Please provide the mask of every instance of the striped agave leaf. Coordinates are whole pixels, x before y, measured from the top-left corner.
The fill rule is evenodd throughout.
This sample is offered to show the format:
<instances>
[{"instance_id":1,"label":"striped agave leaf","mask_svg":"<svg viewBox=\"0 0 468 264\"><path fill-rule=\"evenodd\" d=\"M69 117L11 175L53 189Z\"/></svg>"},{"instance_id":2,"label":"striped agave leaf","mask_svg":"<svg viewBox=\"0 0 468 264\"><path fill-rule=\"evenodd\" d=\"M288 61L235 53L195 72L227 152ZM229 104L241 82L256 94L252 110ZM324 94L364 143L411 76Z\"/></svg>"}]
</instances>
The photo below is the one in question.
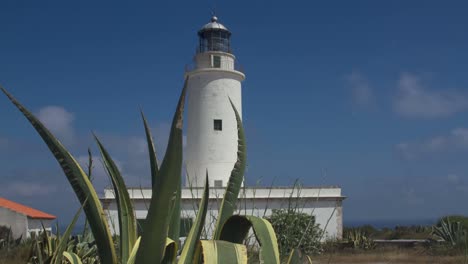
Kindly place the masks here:
<instances>
[{"instance_id":1,"label":"striped agave leaf","mask_svg":"<svg viewBox=\"0 0 468 264\"><path fill-rule=\"evenodd\" d=\"M228 242L224 241L212 240L200 240L197 247L195 254L195 260L201 260L201 262L193 262L193 263L216 264L220 263L227 264L247 264L248 259L247 254L247 249L245 245Z\"/></svg>"},{"instance_id":2,"label":"striped agave leaf","mask_svg":"<svg viewBox=\"0 0 468 264\"><path fill-rule=\"evenodd\" d=\"M9 93L2 87L0 87L3 92L10 100L23 114L28 120L42 138L60 165L80 202L84 207L84 211L89 222L98 247L98 253L103 264L114 264L118 262L109 228L105 218L105 215L97 194L90 180L77 161L43 124L28 110L22 105ZM85 204L86 199L90 200Z\"/></svg>"},{"instance_id":3,"label":"striped agave leaf","mask_svg":"<svg viewBox=\"0 0 468 264\"><path fill-rule=\"evenodd\" d=\"M165 247L163 261L162 259L161 264L171 264L175 263L177 256L178 248L178 244L173 240L169 238L166 238L166 243Z\"/></svg>"},{"instance_id":4,"label":"striped agave leaf","mask_svg":"<svg viewBox=\"0 0 468 264\"><path fill-rule=\"evenodd\" d=\"M134 264L135 262L137 251L138 251L141 239L141 237L138 237L138 238L133 246L132 250L126 263L128 264ZM123 262L121 263L125 263L126 262Z\"/></svg>"},{"instance_id":5,"label":"striped agave leaf","mask_svg":"<svg viewBox=\"0 0 468 264\"><path fill-rule=\"evenodd\" d=\"M126 185L120 172L117 166L96 135L94 136L101 154L104 166L111 180L113 187L117 205L118 207L118 217L120 236L120 246L121 252L120 260L124 263L127 261L137 238L136 219L132 202L129 195Z\"/></svg>"},{"instance_id":6,"label":"striped agave leaf","mask_svg":"<svg viewBox=\"0 0 468 264\"><path fill-rule=\"evenodd\" d=\"M63 253L63 257L71 264L82 264L82 261L80 259L75 253L71 252L64 251Z\"/></svg>"},{"instance_id":7,"label":"striped agave leaf","mask_svg":"<svg viewBox=\"0 0 468 264\"><path fill-rule=\"evenodd\" d=\"M179 259L179 264L192 264L195 260L194 258L196 246L203 228L205 221L207 211L207 207L209 198L209 189L208 172L207 172L203 196L201 200L199 205L199 209L194 223L190 230L190 231L187 237Z\"/></svg>"},{"instance_id":8,"label":"striped agave leaf","mask_svg":"<svg viewBox=\"0 0 468 264\"><path fill-rule=\"evenodd\" d=\"M141 240L141 244L136 257L136 263L140 264L161 263L164 253L166 238L169 232L169 225L171 218L171 214L177 195L177 191L181 183L182 151L182 134L183 112L187 83L186 79L175 113L172 124L167 150L159 171L159 178L153 187L151 200Z\"/></svg>"},{"instance_id":9,"label":"striped agave leaf","mask_svg":"<svg viewBox=\"0 0 468 264\"><path fill-rule=\"evenodd\" d=\"M220 240L236 243L242 243L248 235L249 230L252 228L256 238L260 246L260 250L259 255L260 259L260 263L276 264L280 264L280 259L276 235L270 223L265 219L253 216L244 216L236 215L229 218L225 223L222 228L220 236Z\"/></svg>"},{"instance_id":10,"label":"striped agave leaf","mask_svg":"<svg viewBox=\"0 0 468 264\"><path fill-rule=\"evenodd\" d=\"M216 223L215 230L214 238L215 240L219 238L223 224L231 217L236 209L237 201L244 177L244 174L246 162L246 153L245 136L241 118L239 114L232 101L230 100L231 105L234 111L237 123L238 137L238 141L237 160L231 173L218 214L218 218Z\"/></svg>"},{"instance_id":11,"label":"striped agave leaf","mask_svg":"<svg viewBox=\"0 0 468 264\"><path fill-rule=\"evenodd\" d=\"M148 150L150 163L152 186L155 186L158 181L159 177L159 166L158 164L156 151L152 134L150 128L146 119L144 115L143 111L141 111L141 114L144 125L146 138L147 140Z\"/></svg>"},{"instance_id":12,"label":"striped agave leaf","mask_svg":"<svg viewBox=\"0 0 468 264\"><path fill-rule=\"evenodd\" d=\"M151 176L153 189L160 184L159 169L157 158L156 150L154 144L153 137L149 126L147 120L144 115L143 111L141 111L141 114L144 125L147 142L151 171ZM180 231L180 210L181 188L180 184L179 184L173 210L172 210L168 236L173 240L178 243L179 239Z\"/></svg>"}]
</instances>

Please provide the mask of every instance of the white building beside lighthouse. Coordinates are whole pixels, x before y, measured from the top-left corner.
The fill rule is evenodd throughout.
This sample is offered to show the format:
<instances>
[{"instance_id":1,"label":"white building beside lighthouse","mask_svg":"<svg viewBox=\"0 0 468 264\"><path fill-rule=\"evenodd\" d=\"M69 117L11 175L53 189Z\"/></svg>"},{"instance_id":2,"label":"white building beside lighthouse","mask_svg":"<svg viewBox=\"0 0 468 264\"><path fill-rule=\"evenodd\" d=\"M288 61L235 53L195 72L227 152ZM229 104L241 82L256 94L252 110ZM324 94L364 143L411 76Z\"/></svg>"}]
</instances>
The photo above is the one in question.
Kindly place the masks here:
<instances>
[{"instance_id":1,"label":"white building beside lighthouse","mask_svg":"<svg viewBox=\"0 0 468 264\"><path fill-rule=\"evenodd\" d=\"M199 42L192 66L187 68L185 74L188 78L186 131L187 139L185 162L187 171L186 180L186 187L181 190L181 237L186 236L197 213L197 207L202 195L207 170L211 186L205 230L209 238L212 232L222 198L232 170L237 158L237 123L230 101L231 100L242 117L242 83L246 76L236 66L236 59L232 51L230 42L231 32L214 17L198 31ZM268 217L274 209L284 209L293 206L303 213L314 215L317 223L324 232L323 240L328 238L337 239L342 238L343 224L342 202L345 198L341 193L341 188L333 186L321 187L253 187L245 186L240 194L237 213ZM151 199L151 188L127 188L134 205L137 220L142 222L146 218L148 205ZM101 201L110 221L112 232L119 234L117 207L113 187L105 188Z\"/></svg>"}]
</instances>

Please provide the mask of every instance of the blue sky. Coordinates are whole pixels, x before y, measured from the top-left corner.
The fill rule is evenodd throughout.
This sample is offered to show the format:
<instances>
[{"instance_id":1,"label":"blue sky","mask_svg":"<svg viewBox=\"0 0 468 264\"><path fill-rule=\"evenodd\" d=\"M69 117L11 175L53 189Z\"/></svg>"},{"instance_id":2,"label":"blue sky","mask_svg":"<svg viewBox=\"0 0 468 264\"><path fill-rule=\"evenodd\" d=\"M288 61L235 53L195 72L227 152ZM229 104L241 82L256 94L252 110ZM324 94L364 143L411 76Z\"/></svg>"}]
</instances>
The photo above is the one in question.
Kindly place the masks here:
<instances>
[{"instance_id":1,"label":"blue sky","mask_svg":"<svg viewBox=\"0 0 468 264\"><path fill-rule=\"evenodd\" d=\"M412 221L436 218L446 214L468 214L468 209L464 202L468 199L468 66L467 3L463 1L444 3L437 1L329 1L322 3L307 1L218 1L216 9L219 20L233 32L232 43L235 54L245 70L247 78L243 85L244 125L247 131L248 149L247 183L254 184L259 180L265 185L291 185L297 177L306 185L340 185L348 198L344 204L344 222L389 220ZM82 1L75 3L60 1L37 2L17 1L1 1L0 6L0 83L42 119L83 163L88 145L97 153L91 138L91 130L100 136L116 158L130 186L146 185L150 180L139 108L143 108L153 128L160 153L164 149L169 123L183 82L184 66L190 63L197 43L196 31L209 20L213 1L160 3L154 2ZM3 95L0 99L0 179L0 195L58 215L61 222L67 222L78 205L66 179L52 155L24 118ZM96 157L95 182L99 193L108 183Z\"/></svg>"}]
</instances>

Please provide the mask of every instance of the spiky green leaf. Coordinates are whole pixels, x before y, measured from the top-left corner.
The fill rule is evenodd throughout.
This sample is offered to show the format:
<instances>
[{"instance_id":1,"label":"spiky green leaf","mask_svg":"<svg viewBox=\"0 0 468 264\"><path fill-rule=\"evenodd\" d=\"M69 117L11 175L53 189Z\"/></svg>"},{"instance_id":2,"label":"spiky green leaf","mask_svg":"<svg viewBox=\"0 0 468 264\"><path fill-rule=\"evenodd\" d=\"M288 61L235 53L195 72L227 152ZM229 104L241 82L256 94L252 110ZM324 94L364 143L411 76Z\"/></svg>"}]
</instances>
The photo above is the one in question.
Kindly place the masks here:
<instances>
[{"instance_id":1,"label":"spiky green leaf","mask_svg":"<svg viewBox=\"0 0 468 264\"><path fill-rule=\"evenodd\" d=\"M178 248L178 244L173 240L169 238L166 238L166 243L164 251L164 256L162 261L161 264L174 264L176 260L177 256Z\"/></svg>"},{"instance_id":2,"label":"spiky green leaf","mask_svg":"<svg viewBox=\"0 0 468 264\"><path fill-rule=\"evenodd\" d=\"M136 261L139 264L160 263L163 257L166 237L168 236L169 224L171 218L171 214L177 194L178 187L181 183L182 151L182 138L183 112L186 88L187 86L187 79L186 79L173 120L167 149L159 172L160 182L153 187L152 196L144 228L144 232L142 236L140 248L137 254Z\"/></svg>"},{"instance_id":3,"label":"spiky green leaf","mask_svg":"<svg viewBox=\"0 0 468 264\"><path fill-rule=\"evenodd\" d=\"M156 151L152 134L146 118L144 115L143 111L141 111L141 114L144 125L148 148L149 157L151 170L152 187L154 190L159 183L160 179L159 174L159 168L158 164ZM168 236L178 244L179 239L180 229L180 209L181 189L179 184L176 198L174 203L174 207L172 211L172 214L169 226L169 232Z\"/></svg>"},{"instance_id":4,"label":"spiky green leaf","mask_svg":"<svg viewBox=\"0 0 468 264\"><path fill-rule=\"evenodd\" d=\"M121 255L120 259L124 264L128 259L137 238L136 219L132 202L129 195L125 182L117 166L99 139L95 136L96 141L101 154L103 163L110 178L112 183L118 209L118 216L120 236L120 249Z\"/></svg>"},{"instance_id":5,"label":"spiky green leaf","mask_svg":"<svg viewBox=\"0 0 468 264\"><path fill-rule=\"evenodd\" d=\"M140 245L141 237L138 237L138 238L133 246L132 250L127 261L127 264L133 264L135 263L136 255ZM124 261L123 263L125 263Z\"/></svg>"},{"instance_id":6,"label":"spiky green leaf","mask_svg":"<svg viewBox=\"0 0 468 264\"><path fill-rule=\"evenodd\" d=\"M206 216L209 197L209 187L208 172L207 172L204 190L202 198L199 205L199 209L194 223L191 228L189 233L185 241L183 249L179 259L179 264L190 264L194 262L195 249L201 233L204 226Z\"/></svg>"},{"instance_id":7,"label":"spiky green leaf","mask_svg":"<svg viewBox=\"0 0 468 264\"><path fill-rule=\"evenodd\" d=\"M236 117L238 134L238 141L237 160L231 173L225 193L220 207L215 229L214 239L218 239L220 235L222 226L227 220L230 216L231 217L236 209L237 201L244 177L244 173L246 164L246 153L245 136L241 118L239 114L232 101L230 100L231 105Z\"/></svg>"},{"instance_id":8,"label":"spiky green leaf","mask_svg":"<svg viewBox=\"0 0 468 264\"><path fill-rule=\"evenodd\" d=\"M152 186L154 186L158 183L159 168L158 164L156 151L153 138L151 132L150 128L146 119L144 115L143 111L141 111L141 114L144 125L147 142L149 156L151 173Z\"/></svg>"},{"instance_id":9,"label":"spiky green leaf","mask_svg":"<svg viewBox=\"0 0 468 264\"><path fill-rule=\"evenodd\" d=\"M248 257L247 256L247 250L245 245L228 242L224 241L210 240L201 240L198 244L195 254L195 260L200 260L205 264L216 264L220 263L227 264L247 264ZM195 263L200 263L198 262L192 262Z\"/></svg>"},{"instance_id":10,"label":"spiky green leaf","mask_svg":"<svg viewBox=\"0 0 468 264\"><path fill-rule=\"evenodd\" d=\"M260 260L260 263L267 263L269 264L280 263L280 259L276 235L273 228L269 222L265 219L253 216L246 216L234 215L227 220L223 226L221 231L220 240L223 240L235 243L242 243L247 236L251 227L260 246L259 256Z\"/></svg>"},{"instance_id":11,"label":"spiky green leaf","mask_svg":"<svg viewBox=\"0 0 468 264\"><path fill-rule=\"evenodd\" d=\"M82 262L79 256L72 252L68 252L67 251L63 252L63 255L67 261L71 264L82 264Z\"/></svg>"},{"instance_id":12,"label":"spiky green leaf","mask_svg":"<svg viewBox=\"0 0 468 264\"><path fill-rule=\"evenodd\" d=\"M169 225L168 237L175 241L177 243L179 243L180 230L180 226L181 220L180 222L181 210L181 184L179 183L177 187L176 194L174 202L170 220Z\"/></svg>"},{"instance_id":13,"label":"spiky green leaf","mask_svg":"<svg viewBox=\"0 0 468 264\"><path fill-rule=\"evenodd\" d=\"M117 259L110 231L106 221L104 212L98 196L87 175L76 160L42 123L28 110L23 106L10 94L2 87L0 87L10 100L23 114L28 120L42 138L60 165L80 202L82 206L87 198L90 200L84 206L84 211L89 222L97 244L100 258L103 264L113 264L117 263Z\"/></svg>"}]
</instances>

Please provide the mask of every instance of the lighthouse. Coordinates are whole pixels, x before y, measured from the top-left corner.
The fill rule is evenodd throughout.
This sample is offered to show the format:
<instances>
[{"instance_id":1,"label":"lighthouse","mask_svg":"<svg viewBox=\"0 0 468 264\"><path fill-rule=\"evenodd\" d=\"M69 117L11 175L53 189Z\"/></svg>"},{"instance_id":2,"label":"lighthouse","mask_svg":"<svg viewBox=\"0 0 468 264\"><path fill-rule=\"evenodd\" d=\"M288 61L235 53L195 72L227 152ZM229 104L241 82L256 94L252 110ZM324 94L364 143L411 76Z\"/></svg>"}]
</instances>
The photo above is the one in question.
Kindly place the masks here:
<instances>
[{"instance_id":1,"label":"lighthouse","mask_svg":"<svg viewBox=\"0 0 468 264\"><path fill-rule=\"evenodd\" d=\"M205 183L205 176L208 171L210 187L226 187L230 174L237 159L237 149L238 139L236 117L229 100L231 100L242 118L242 92L241 82L245 79L245 75L236 66L236 58L232 52L231 41L231 32L219 22L217 17L213 16L210 21L198 31L198 44L192 66L185 71L188 78L187 91L188 95L187 104L187 121L186 170L186 187L203 187Z\"/></svg>"}]
</instances>

